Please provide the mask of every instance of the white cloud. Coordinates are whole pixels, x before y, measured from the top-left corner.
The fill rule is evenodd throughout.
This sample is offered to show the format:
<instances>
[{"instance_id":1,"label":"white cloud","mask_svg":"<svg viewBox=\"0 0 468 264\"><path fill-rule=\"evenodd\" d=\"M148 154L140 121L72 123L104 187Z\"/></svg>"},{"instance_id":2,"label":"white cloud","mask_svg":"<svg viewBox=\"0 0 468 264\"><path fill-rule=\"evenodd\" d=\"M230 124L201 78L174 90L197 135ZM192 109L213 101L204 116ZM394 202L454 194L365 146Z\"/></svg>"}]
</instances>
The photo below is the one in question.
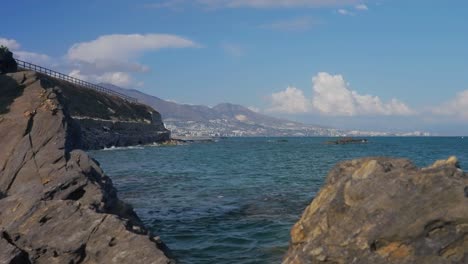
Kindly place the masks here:
<instances>
[{"instance_id":1,"label":"white cloud","mask_svg":"<svg viewBox=\"0 0 468 264\"><path fill-rule=\"evenodd\" d=\"M72 71L68 73L68 75L75 78L80 79L84 81L88 81L88 82L90 81L87 75L85 75L81 74L80 70L77 70L76 69L72 70Z\"/></svg>"},{"instance_id":2,"label":"white cloud","mask_svg":"<svg viewBox=\"0 0 468 264\"><path fill-rule=\"evenodd\" d=\"M355 6L355 9L358 10L365 11L369 10L368 6L364 4L359 4Z\"/></svg>"},{"instance_id":3,"label":"white cloud","mask_svg":"<svg viewBox=\"0 0 468 264\"><path fill-rule=\"evenodd\" d=\"M44 66L48 66L52 63L52 59L48 56L47 55L33 52L27 51L22 50L20 44L17 40L13 39L3 38L0 37L0 45L2 45L8 47L13 53L15 58L29 62L34 64L38 64Z\"/></svg>"},{"instance_id":4,"label":"white cloud","mask_svg":"<svg viewBox=\"0 0 468 264\"><path fill-rule=\"evenodd\" d=\"M313 95L311 99L306 98L302 90L294 87L289 87L285 90L277 93L274 93L269 97L271 105L267 112L274 112L291 114L300 113L317 113L330 116L354 116L409 115L416 113L402 102L396 99L392 99L387 102L383 102L379 97L370 95L363 95L350 89L349 85L341 75L332 75L325 72L321 72L312 78L313 88Z\"/></svg>"},{"instance_id":5,"label":"white cloud","mask_svg":"<svg viewBox=\"0 0 468 264\"><path fill-rule=\"evenodd\" d=\"M197 44L190 40L175 35L163 34L145 34L147 35L135 34L124 35L122 34L117 34L113 35L107 35L101 36L92 41L74 44L69 50L67 56L70 60L83 61L90 63L101 60L127 61L127 60L135 58L148 51L154 51L166 48L178 48L197 47Z\"/></svg>"},{"instance_id":6,"label":"white cloud","mask_svg":"<svg viewBox=\"0 0 468 264\"><path fill-rule=\"evenodd\" d=\"M468 120L468 90L465 90L458 93L455 98L449 101L444 103L437 107L432 111L434 114L446 116L450 116L464 120Z\"/></svg>"},{"instance_id":7,"label":"white cloud","mask_svg":"<svg viewBox=\"0 0 468 264\"><path fill-rule=\"evenodd\" d=\"M14 51L14 56L18 59L26 61L31 63L40 65L44 66L48 66L51 64L52 60L48 55L37 53L25 51Z\"/></svg>"},{"instance_id":8,"label":"white cloud","mask_svg":"<svg viewBox=\"0 0 468 264\"><path fill-rule=\"evenodd\" d=\"M92 74L83 74L80 70L74 69L68 75L72 76L72 77L93 83L110 83L118 86L125 87L129 86L129 85L133 84L133 80L129 73L121 72L108 72L100 75ZM138 86L141 82L134 84Z\"/></svg>"},{"instance_id":9,"label":"white cloud","mask_svg":"<svg viewBox=\"0 0 468 264\"><path fill-rule=\"evenodd\" d=\"M75 74L79 73L80 76L94 82L109 82L116 85L127 86L133 83L130 73L135 72L148 72L150 68L135 61L136 59L146 52L155 51L166 48L181 48L198 47L198 45L190 40L179 36L166 34L148 34L144 35L138 34L130 34L128 35L118 34L112 35L103 35L94 40L87 42L76 43L69 49L66 57L73 68L71 72Z\"/></svg>"},{"instance_id":10,"label":"white cloud","mask_svg":"<svg viewBox=\"0 0 468 264\"><path fill-rule=\"evenodd\" d=\"M20 45L16 40L12 39L2 38L0 36L0 46L2 45L7 47L9 49L13 51L16 50L20 49Z\"/></svg>"},{"instance_id":11,"label":"white cloud","mask_svg":"<svg viewBox=\"0 0 468 264\"><path fill-rule=\"evenodd\" d=\"M277 93L273 93L270 97L271 107L267 111L271 112L286 113L290 114L297 113L304 113L309 111L310 103L308 99L304 96L303 91L294 87L287 87L285 90Z\"/></svg>"},{"instance_id":12,"label":"white cloud","mask_svg":"<svg viewBox=\"0 0 468 264\"><path fill-rule=\"evenodd\" d=\"M351 12L346 9L339 9L337 10L338 14L343 15L349 15L351 16L355 14Z\"/></svg>"},{"instance_id":13,"label":"white cloud","mask_svg":"<svg viewBox=\"0 0 468 264\"><path fill-rule=\"evenodd\" d=\"M121 86L126 87L132 83L133 81L130 75L130 74L122 72L109 72L97 77L95 82L102 83L109 83L114 84L118 86Z\"/></svg>"},{"instance_id":14,"label":"white cloud","mask_svg":"<svg viewBox=\"0 0 468 264\"><path fill-rule=\"evenodd\" d=\"M269 24L265 24L260 27L262 28L281 31L304 31L308 30L314 26L319 24L321 23L308 17L300 17L298 18L297 18L286 20L277 21Z\"/></svg>"},{"instance_id":15,"label":"white cloud","mask_svg":"<svg viewBox=\"0 0 468 264\"><path fill-rule=\"evenodd\" d=\"M16 40L0 37L0 45L4 45L13 51L15 58L43 66L50 67L69 72L70 76L92 82L107 82L121 86L127 86L132 85L141 86L142 82L134 82L131 73L136 72L148 72L150 68L135 61L146 52L159 50L165 48L178 48L199 47L196 43L188 39L174 35L164 34L150 34L142 35L138 34L122 35L115 35L105 35L91 41L78 43L71 46L66 55L64 61L60 62L44 54L21 50L21 45Z\"/></svg>"},{"instance_id":16,"label":"white cloud","mask_svg":"<svg viewBox=\"0 0 468 264\"><path fill-rule=\"evenodd\" d=\"M394 98L385 104L379 97L370 95L362 95L357 92L350 89L348 84L341 75L333 75L323 72L319 73L312 79L313 83L313 98L312 102L314 109L323 114L337 116L375 115L409 115L414 113L407 105Z\"/></svg>"}]
</instances>

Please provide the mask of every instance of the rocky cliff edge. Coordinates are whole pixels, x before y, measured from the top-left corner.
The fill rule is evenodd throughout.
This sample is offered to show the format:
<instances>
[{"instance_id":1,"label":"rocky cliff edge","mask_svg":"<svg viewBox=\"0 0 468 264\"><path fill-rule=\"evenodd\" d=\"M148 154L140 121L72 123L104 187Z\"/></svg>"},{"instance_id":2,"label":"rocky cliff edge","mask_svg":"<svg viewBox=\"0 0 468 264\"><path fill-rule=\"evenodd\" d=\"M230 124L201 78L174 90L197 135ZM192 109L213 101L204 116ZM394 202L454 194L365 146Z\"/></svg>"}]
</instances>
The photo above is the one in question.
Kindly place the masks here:
<instances>
[{"instance_id":1,"label":"rocky cliff edge","mask_svg":"<svg viewBox=\"0 0 468 264\"><path fill-rule=\"evenodd\" d=\"M83 151L76 149L77 129L67 109L61 90L53 81L32 72L19 72L0 76L0 263L170 263L163 243L148 234L131 207L119 200L109 178L105 176L98 163L92 159Z\"/></svg>"}]
</instances>

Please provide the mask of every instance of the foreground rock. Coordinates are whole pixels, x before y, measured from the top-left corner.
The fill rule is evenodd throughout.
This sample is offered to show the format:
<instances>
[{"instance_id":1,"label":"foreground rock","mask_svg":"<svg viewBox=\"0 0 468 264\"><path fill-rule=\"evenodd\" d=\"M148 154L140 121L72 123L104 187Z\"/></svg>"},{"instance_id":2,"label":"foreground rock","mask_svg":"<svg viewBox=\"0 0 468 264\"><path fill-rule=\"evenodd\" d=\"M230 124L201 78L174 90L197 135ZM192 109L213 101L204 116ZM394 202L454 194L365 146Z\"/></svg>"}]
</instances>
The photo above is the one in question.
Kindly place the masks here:
<instances>
[{"instance_id":1,"label":"foreground rock","mask_svg":"<svg viewBox=\"0 0 468 264\"><path fill-rule=\"evenodd\" d=\"M453 157L445 161L438 161L431 167L419 169L406 159L371 158L342 162L331 170L325 185L291 230L291 244L283 263L438 263L468 263L468 175L459 169L457 159Z\"/></svg>"},{"instance_id":2,"label":"foreground rock","mask_svg":"<svg viewBox=\"0 0 468 264\"><path fill-rule=\"evenodd\" d=\"M0 75L0 218L0 263L171 263L170 259L166 256L164 244L156 239L150 237L131 207L119 200L109 178L104 175L97 162L93 160L83 151L76 149L80 130L72 120L69 114L60 89L49 79L31 72L19 72L14 74Z\"/></svg>"}]
</instances>

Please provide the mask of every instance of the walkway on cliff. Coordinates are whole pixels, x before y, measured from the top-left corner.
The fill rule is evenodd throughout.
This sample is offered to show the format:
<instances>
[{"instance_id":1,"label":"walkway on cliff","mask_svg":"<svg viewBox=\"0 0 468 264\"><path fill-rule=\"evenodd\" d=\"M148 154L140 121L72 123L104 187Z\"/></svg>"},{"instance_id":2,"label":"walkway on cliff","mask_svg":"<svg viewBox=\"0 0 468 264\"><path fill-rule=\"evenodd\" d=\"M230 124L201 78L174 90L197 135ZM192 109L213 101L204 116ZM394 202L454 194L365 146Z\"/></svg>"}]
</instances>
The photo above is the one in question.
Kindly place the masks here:
<instances>
[{"instance_id":1,"label":"walkway on cliff","mask_svg":"<svg viewBox=\"0 0 468 264\"><path fill-rule=\"evenodd\" d=\"M17 63L19 68L26 70L31 70L40 73L45 74L51 77L59 79L76 85L86 88L95 90L100 92L119 97L129 102L134 103L138 103L137 99L98 85L64 74L44 67L31 63L17 59L15 59Z\"/></svg>"}]
</instances>

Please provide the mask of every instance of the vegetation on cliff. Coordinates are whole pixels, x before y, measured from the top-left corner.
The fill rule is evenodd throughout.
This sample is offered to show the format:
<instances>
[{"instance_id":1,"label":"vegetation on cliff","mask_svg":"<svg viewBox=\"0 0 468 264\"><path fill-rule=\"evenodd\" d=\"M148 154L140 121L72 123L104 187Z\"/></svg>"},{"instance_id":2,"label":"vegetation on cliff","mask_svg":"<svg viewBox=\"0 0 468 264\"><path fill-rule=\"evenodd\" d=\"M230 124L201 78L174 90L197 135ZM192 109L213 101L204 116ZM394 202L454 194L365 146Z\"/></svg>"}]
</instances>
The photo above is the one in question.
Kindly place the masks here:
<instances>
[{"instance_id":1,"label":"vegetation on cliff","mask_svg":"<svg viewBox=\"0 0 468 264\"><path fill-rule=\"evenodd\" d=\"M9 73L16 72L17 70L17 64L14 58L13 57L13 53L6 47L2 45L1 47L0 45L0 74L3 73Z\"/></svg>"}]
</instances>

